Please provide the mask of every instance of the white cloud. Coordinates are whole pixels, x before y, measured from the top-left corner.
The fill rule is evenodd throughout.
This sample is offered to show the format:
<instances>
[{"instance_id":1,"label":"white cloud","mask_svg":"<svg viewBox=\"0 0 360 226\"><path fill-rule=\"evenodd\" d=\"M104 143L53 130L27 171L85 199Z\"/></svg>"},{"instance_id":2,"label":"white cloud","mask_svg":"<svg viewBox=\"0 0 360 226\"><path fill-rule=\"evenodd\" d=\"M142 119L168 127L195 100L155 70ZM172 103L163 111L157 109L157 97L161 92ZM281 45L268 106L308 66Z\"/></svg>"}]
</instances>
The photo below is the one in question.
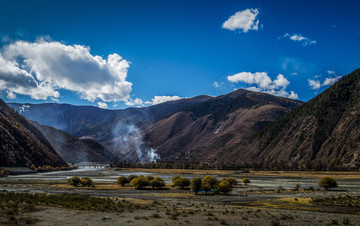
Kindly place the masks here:
<instances>
[{"instance_id":1,"label":"white cloud","mask_svg":"<svg viewBox=\"0 0 360 226\"><path fill-rule=\"evenodd\" d=\"M109 108L107 107L109 106L105 103L103 102L99 102L97 103L98 107L105 109Z\"/></svg>"},{"instance_id":2,"label":"white cloud","mask_svg":"<svg viewBox=\"0 0 360 226\"><path fill-rule=\"evenodd\" d=\"M34 99L39 99L58 98L60 95L59 90L64 89L73 91L79 94L81 98L91 101L100 100L104 102L117 101L126 101L132 89L132 84L126 80L129 63L116 53L108 55L106 60L99 56L95 56L90 53L90 47L78 45L65 45L58 42L49 42L42 40L32 43L23 41L19 41L5 46L0 54L0 90L5 90L17 94L28 95Z\"/></svg>"},{"instance_id":3,"label":"white cloud","mask_svg":"<svg viewBox=\"0 0 360 226\"><path fill-rule=\"evenodd\" d=\"M342 76L330 77L325 78L323 82L322 82L318 79L322 76L317 75L313 77L317 79L308 79L309 86L314 90L318 90L322 87L326 86L330 86L337 82ZM328 70L327 73L330 75L335 76L336 74L336 72L332 70Z\"/></svg>"},{"instance_id":4,"label":"white cloud","mask_svg":"<svg viewBox=\"0 0 360 226\"><path fill-rule=\"evenodd\" d=\"M10 99L16 99L16 94L15 94L11 91L7 91L7 98Z\"/></svg>"},{"instance_id":5,"label":"white cloud","mask_svg":"<svg viewBox=\"0 0 360 226\"><path fill-rule=\"evenodd\" d=\"M319 89L321 86L321 82L318 80L308 79L308 83L311 88L315 90Z\"/></svg>"},{"instance_id":6,"label":"white cloud","mask_svg":"<svg viewBox=\"0 0 360 226\"><path fill-rule=\"evenodd\" d=\"M50 86L44 81L37 81L31 73L31 71L23 70L25 69L20 68L18 63L4 58L0 52L0 90L5 90L8 94L11 93L9 97L15 97L16 94L29 95L33 99L37 100L42 99L44 100L51 96L56 98L60 96L60 93Z\"/></svg>"},{"instance_id":7,"label":"white cloud","mask_svg":"<svg viewBox=\"0 0 360 226\"><path fill-rule=\"evenodd\" d=\"M336 77L330 78L326 78L323 83L322 86L327 86L332 85L338 81L342 76L338 76Z\"/></svg>"},{"instance_id":8,"label":"white cloud","mask_svg":"<svg viewBox=\"0 0 360 226\"><path fill-rule=\"evenodd\" d=\"M181 97L177 96L154 96L151 101L147 101L144 103L154 105L162 103L169 101L172 101L182 99Z\"/></svg>"},{"instance_id":9,"label":"white cloud","mask_svg":"<svg viewBox=\"0 0 360 226\"><path fill-rule=\"evenodd\" d=\"M234 83L242 82L251 85L256 84L259 88L264 89L274 89L285 88L291 83L281 74L280 73L274 81L268 76L267 72L257 72L253 73L249 72L242 72L227 77L227 80Z\"/></svg>"},{"instance_id":10,"label":"white cloud","mask_svg":"<svg viewBox=\"0 0 360 226\"><path fill-rule=\"evenodd\" d=\"M299 98L298 94L293 91L290 91L290 96L289 94L288 98L293 99L299 99Z\"/></svg>"},{"instance_id":11,"label":"white cloud","mask_svg":"<svg viewBox=\"0 0 360 226\"><path fill-rule=\"evenodd\" d=\"M224 82L219 82L215 81L213 84L214 87L218 89L222 88L224 84Z\"/></svg>"},{"instance_id":12,"label":"white cloud","mask_svg":"<svg viewBox=\"0 0 360 226\"><path fill-rule=\"evenodd\" d=\"M222 28L227 29L233 31L237 30L241 30L245 33L246 33L250 30L256 30L257 32L258 28L259 20L256 20L257 15L259 14L259 10L257 9L244 9L246 10L236 12L235 14L231 16L228 20L223 23Z\"/></svg>"},{"instance_id":13,"label":"white cloud","mask_svg":"<svg viewBox=\"0 0 360 226\"><path fill-rule=\"evenodd\" d=\"M287 38L287 37L291 40L297 42L301 42L304 47L310 45L316 44L316 41L315 40L311 40L310 38L305 37L300 34L295 34L289 35L291 34L287 33L282 36L283 38Z\"/></svg>"},{"instance_id":14,"label":"white cloud","mask_svg":"<svg viewBox=\"0 0 360 226\"><path fill-rule=\"evenodd\" d=\"M130 98L129 99L125 101L125 105L130 106L142 106L144 105L143 101L139 98L135 98L134 100Z\"/></svg>"},{"instance_id":15,"label":"white cloud","mask_svg":"<svg viewBox=\"0 0 360 226\"><path fill-rule=\"evenodd\" d=\"M335 75L336 73L336 72L332 70L328 70L327 73L331 75Z\"/></svg>"},{"instance_id":16,"label":"white cloud","mask_svg":"<svg viewBox=\"0 0 360 226\"><path fill-rule=\"evenodd\" d=\"M290 83L283 74L279 74L275 80L273 80L268 76L267 72L257 72L253 73L249 72L242 72L237 74L233 75L227 77L227 80L233 83L237 83L240 82L245 83L249 85L256 85L246 88L249 90L258 92L262 92L278 96L286 97L296 99L298 98L298 95L291 90L290 95L286 90L286 88Z\"/></svg>"}]
</instances>

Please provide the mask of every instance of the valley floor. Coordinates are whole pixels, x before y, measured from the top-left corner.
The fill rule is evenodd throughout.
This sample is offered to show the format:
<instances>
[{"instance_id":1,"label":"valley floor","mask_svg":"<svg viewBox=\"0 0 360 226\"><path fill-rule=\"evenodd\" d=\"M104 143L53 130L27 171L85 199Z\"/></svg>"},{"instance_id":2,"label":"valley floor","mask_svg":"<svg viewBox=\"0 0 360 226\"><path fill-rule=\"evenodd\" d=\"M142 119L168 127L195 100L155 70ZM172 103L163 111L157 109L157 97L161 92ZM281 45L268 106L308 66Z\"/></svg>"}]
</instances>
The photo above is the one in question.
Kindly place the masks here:
<instances>
[{"instance_id":1,"label":"valley floor","mask_svg":"<svg viewBox=\"0 0 360 226\"><path fill-rule=\"evenodd\" d=\"M318 180L316 176L303 175L298 171L296 176L287 174L283 176L282 172L257 172L243 175L233 174L229 171L208 171L178 172L172 171L164 172L135 169L135 171L125 170L74 171L69 174L84 174L98 178L101 174L104 181L97 181L94 188L72 187L66 184L64 180L42 180L33 178L25 181L24 177L11 177L0 180L0 194L15 192L31 194L35 193L58 194L87 194L92 196L111 199L115 202L127 202L133 208L118 210L108 210L104 208L98 210L82 208L73 209L53 204L38 204L30 211L18 204L18 214L15 215L15 219L10 219L7 214L9 202L1 202L0 219L0 224L16 222L20 224L32 223L36 225L185 225L337 225L360 225L360 206L354 206L336 204L332 205L317 204L312 200L321 198L334 197L346 197L350 200L360 196L360 178L358 173L348 173L348 179L345 175L338 175L339 188L332 191L319 190L312 183ZM253 182L249 185L237 185L229 195L195 195L189 190L175 189L168 185L164 190L137 190L127 186L122 187L109 180L113 174L119 175L136 174L140 172L166 175L170 178L174 175L180 175L190 177L208 175L213 175L217 177L232 176L237 178L248 177ZM297 192L285 183L280 188L277 183L263 184L267 180L276 180L282 182L282 179L290 182L300 181L302 185ZM308 189L307 184L313 185L315 189ZM337 173L331 175L335 178ZM47 176L52 174L43 174Z\"/></svg>"}]
</instances>

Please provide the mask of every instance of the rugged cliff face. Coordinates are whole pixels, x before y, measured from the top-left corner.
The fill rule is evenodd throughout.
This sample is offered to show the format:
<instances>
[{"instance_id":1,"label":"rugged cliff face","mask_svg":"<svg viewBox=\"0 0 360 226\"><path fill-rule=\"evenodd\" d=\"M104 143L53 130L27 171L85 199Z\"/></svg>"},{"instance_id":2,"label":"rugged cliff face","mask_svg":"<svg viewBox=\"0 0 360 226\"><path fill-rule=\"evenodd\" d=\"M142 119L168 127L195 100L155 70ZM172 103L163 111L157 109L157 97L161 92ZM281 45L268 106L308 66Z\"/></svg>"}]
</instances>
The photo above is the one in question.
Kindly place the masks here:
<instances>
[{"instance_id":1,"label":"rugged cliff face","mask_svg":"<svg viewBox=\"0 0 360 226\"><path fill-rule=\"evenodd\" d=\"M0 166L32 166L30 165L40 166L47 165L56 167L57 166L66 166L67 164L55 151L54 149L48 141L39 130L34 127L26 118L20 115L8 106L0 99L0 157Z\"/></svg>"},{"instance_id":2,"label":"rugged cliff face","mask_svg":"<svg viewBox=\"0 0 360 226\"><path fill-rule=\"evenodd\" d=\"M239 162L253 161L264 162L279 161L281 160L291 164L300 162L305 163L310 161L328 164L335 159L337 159L346 164L356 160L360 149L359 144L360 140L360 71L359 69L342 78L335 84L316 97L282 117L256 134L250 141L240 143L227 150L232 158ZM229 156L222 152L221 158L226 160Z\"/></svg>"}]
</instances>

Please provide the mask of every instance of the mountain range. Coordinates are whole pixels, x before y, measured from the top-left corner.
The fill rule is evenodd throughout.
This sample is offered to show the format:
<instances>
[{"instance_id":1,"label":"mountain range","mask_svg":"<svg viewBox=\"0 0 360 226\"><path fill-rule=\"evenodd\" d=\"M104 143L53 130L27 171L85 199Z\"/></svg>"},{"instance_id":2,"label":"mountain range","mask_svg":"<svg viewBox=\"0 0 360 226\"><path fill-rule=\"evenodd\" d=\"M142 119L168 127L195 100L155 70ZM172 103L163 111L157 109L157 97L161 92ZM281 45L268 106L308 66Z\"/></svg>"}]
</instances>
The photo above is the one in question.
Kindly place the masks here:
<instances>
[{"instance_id":1,"label":"mountain range","mask_svg":"<svg viewBox=\"0 0 360 226\"><path fill-rule=\"evenodd\" d=\"M358 110L360 103L360 71L357 70L341 79L335 84L307 103L262 93L245 90L237 90L231 93L217 97L205 96L205 95L173 101L147 107L110 110L87 106L75 106L67 104L27 104L9 103L17 112L34 121L33 125L42 132L49 142L66 161L75 161L101 159L104 163L115 159L139 162L159 159L173 161L229 162L243 164L251 163L268 164L281 161L290 164L306 164L310 162L319 162L326 164L335 159L345 163L357 162L359 138L360 114Z\"/></svg>"},{"instance_id":2,"label":"mountain range","mask_svg":"<svg viewBox=\"0 0 360 226\"><path fill-rule=\"evenodd\" d=\"M150 150L156 150L162 160L173 160L181 158L193 158L198 151L212 147L212 152L208 153L208 157L216 155L216 147L223 145L227 147L247 138L281 116L302 104L302 102L260 93L244 90L237 90L229 94L217 97L201 96L172 101L144 108L131 108L120 110L109 110L86 106L74 106L66 104L20 104L10 103L9 105L28 118L44 125L61 129L72 135L82 139L91 139L100 143L113 154L114 158L132 161L149 161ZM58 137L42 127L38 127L52 143L57 143Z\"/></svg>"}]
</instances>

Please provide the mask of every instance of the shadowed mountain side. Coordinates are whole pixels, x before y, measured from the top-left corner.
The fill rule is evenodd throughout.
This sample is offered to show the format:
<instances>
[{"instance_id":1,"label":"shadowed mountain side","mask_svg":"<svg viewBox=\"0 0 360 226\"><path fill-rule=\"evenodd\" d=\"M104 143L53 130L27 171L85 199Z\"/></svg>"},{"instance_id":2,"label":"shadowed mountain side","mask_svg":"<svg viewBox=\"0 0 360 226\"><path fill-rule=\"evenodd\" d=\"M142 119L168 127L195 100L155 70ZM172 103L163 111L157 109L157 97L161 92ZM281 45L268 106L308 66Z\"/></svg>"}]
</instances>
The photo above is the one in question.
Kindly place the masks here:
<instances>
[{"instance_id":1,"label":"shadowed mountain side","mask_svg":"<svg viewBox=\"0 0 360 226\"><path fill-rule=\"evenodd\" d=\"M161 159L176 159L180 157L195 158L199 154L198 149L202 150L211 147L211 151L207 156L215 156L219 148L228 146L248 138L269 123L275 120L282 115L302 104L302 102L246 90L237 90L229 94L217 97L201 96L172 101L144 108L132 108L120 110L107 110L94 107L78 106L63 104L10 104L22 114L38 122L64 129L74 136L93 139L103 144L118 158L134 161L145 161L152 148L156 149L160 155Z\"/></svg>"},{"instance_id":2,"label":"shadowed mountain side","mask_svg":"<svg viewBox=\"0 0 360 226\"><path fill-rule=\"evenodd\" d=\"M162 159L172 160L177 159L197 160L206 161L215 161L220 148L229 147L241 141L245 140L268 124L301 104L301 102L288 99L245 90L238 90L229 94L211 99L193 106L189 108L185 108L181 111L167 118L161 120L155 123L147 129L144 137L148 146L156 148Z\"/></svg>"},{"instance_id":3,"label":"shadowed mountain side","mask_svg":"<svg viewBox=\"0 0 360 226\"><path fill-rule=\"evenodd\" d=\"M34 126L42 132L55 149L58 154L62 157L69 163L90 162L95 162L108 163L114 160L113 154L109 152L108 149L98 142L94 140L90 139L81 139L77 138L66 132L60 130L53 127L45 126L33 121Z\"/></svg>"},{"instance_id":4,"label":"shadowed mountain side","mask_svg":"<svg viewBox=\"0 0 360 226\"><path fill-rule=\"evenodd\" d=\"M8 106L0 99L0 157L0 166L17 167L30 167L31 165L40 166L47 165L56 167L57 166L67 166L66 162L56 153L54 149L41 132L37 129L24 117L19 114Z\"/></svg>"},{"instance_id":5,"label":"shadowed mountain side","mask_svg":"<svg viewBox=\"0 0 360 226\"><path fill-rule=\"evenodd\" d=\"M266 162L283 161L289 164L306 163L313 162L322 163L327 165L335 159L339 159L342 163L347 163L358 161L358 155L360 151L360 84L360 71L359 69L346 76L345 76L332 86L305 104L282 117L256 134L250 141L240 143L229 148L223 148L223 152L219 153L218 157L225 160L232 159L238 162Z\"/></svg>"},{"instance_id":6,"label":"shadowed mountain side","mask_svg":"<svg viewBox=\"0 0 360 226\"><path fill-rule=\"evenodd\" d=\"M77 137L90 137L102 142L108 141L113 138L112 133L113 127L119 122L128 122L136 125L140 127L145 124L160 120L173 114L185 107L192 105L211 99L212 97L203 95L198 97L181 99L176 101L172 101L159 104L152 106L141 108L130 108L118 110L110 110L89 106L77 106L66 104L45 103L43 104L27 104L9 103L8 105L16 110L21 114L30 119L39 122L40 124L50 126L67 132Z\"/></svg>"}]
</instances>

